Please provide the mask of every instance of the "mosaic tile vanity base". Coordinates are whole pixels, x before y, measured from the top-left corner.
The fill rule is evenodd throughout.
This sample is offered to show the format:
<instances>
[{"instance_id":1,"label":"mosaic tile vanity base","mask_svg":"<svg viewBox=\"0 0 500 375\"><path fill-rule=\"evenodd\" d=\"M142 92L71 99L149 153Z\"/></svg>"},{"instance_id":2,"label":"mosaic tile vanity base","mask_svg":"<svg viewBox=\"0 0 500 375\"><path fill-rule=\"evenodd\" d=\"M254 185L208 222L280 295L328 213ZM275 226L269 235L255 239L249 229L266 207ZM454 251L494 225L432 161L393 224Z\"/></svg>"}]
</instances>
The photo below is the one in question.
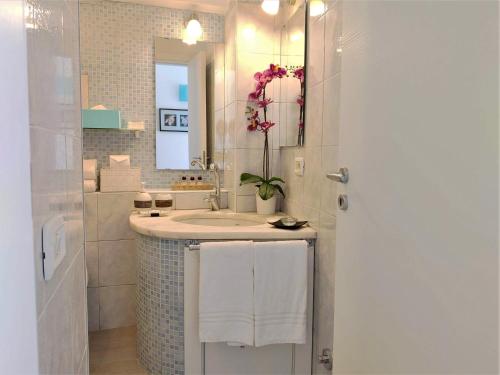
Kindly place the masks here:
<instances>
[{"instance_id":1,"label":"mosaic tile vanity base","mask_svg":"<svg viewBox=\"0 0 500 375\"><path fill-rule=\"evenodd\" d=\"M137 235L137 332L137 350L140 363L152 374L173 375L184 375L184 241L161 239L141 235Z\"/></svg>"}]
</instances>

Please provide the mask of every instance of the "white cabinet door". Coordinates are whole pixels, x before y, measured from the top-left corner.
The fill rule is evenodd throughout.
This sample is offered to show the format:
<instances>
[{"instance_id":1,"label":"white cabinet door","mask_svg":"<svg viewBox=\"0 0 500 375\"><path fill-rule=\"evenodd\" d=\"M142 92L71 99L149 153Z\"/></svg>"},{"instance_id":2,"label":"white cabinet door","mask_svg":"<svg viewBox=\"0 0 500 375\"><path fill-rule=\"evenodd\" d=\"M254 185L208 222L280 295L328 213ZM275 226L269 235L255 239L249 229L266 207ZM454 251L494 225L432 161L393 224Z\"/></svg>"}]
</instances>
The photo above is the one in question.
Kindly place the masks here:
<instances>
[{"instance_id":1,"label":"white cabinet door","mask_svg":"<svg viewBox=\"0 0 500 375\"><path fill-rule=\"evenodd\" d=\"M339 166L349 168L350 179L347 184L339 184L339 192L348 194L349 210L337 212L337 238L334 333L334 374L497 373L498 359L498 130L498 3L494 1L343 1L343 11L341 115Z\"/></svg>"}]
</instances>

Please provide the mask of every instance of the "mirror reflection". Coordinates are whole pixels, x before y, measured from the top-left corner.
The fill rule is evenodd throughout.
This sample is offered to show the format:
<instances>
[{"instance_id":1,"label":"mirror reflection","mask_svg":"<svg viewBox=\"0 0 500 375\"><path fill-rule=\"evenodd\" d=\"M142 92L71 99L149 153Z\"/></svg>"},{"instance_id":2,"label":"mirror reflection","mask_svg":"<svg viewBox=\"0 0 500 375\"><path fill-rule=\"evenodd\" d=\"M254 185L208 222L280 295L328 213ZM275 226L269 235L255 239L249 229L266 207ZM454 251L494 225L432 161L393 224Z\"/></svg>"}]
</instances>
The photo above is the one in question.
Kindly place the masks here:
<instances>
[{"instance_id":1,"label":"mirror reflection","mask_svg":"<svg viewBox=\"0 0 500 375\"><path fill-rule=\"evenodd\" d=\"M213 109L215 93L214 79L217 70L223 72L224 50L223 44L199 42L191 46L178 39L155 38L155 80L156 102L156 169L198 169L201 163L204 167L211 161L212 141L214 139L211 135L214 130L214 113Z\"/></svg>"},{"instance_id":2,"label":"mirror reflection","mask_svg":"<svg viewBox=\"0 0 500 375\"><path fill-rule=\"evenodd\" d=\"M299 1L292 5L289 3L283 4L280 34L280 51L281 65L287 69L288 73L287 79L281 80L280 123L280 146L303 146L305 139L305 75L306 25L306 6L304 1Z\"/></svg>"}]
</instances>

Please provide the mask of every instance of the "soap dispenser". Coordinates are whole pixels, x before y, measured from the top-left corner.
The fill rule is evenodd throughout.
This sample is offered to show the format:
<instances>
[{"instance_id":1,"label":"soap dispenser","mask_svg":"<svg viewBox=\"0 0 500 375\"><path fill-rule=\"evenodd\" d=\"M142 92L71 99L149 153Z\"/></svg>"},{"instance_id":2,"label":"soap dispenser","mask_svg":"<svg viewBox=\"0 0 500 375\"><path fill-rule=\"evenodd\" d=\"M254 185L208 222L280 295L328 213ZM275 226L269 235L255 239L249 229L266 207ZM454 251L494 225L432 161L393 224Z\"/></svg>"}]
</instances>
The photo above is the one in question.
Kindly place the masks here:
<instances>
[{"instance_id":1,"label":"soap dispenser","mask_svg":"<svg viewBox=\"0 0 500 375\"><path fill-rule=\"evenodd\" d=\"M150 194L145 191L145 184L143 181L141 184L141 191L136 194L134 198L134 207L138 209L152 208L152 199Z\"/></svg>"}]
</instances>

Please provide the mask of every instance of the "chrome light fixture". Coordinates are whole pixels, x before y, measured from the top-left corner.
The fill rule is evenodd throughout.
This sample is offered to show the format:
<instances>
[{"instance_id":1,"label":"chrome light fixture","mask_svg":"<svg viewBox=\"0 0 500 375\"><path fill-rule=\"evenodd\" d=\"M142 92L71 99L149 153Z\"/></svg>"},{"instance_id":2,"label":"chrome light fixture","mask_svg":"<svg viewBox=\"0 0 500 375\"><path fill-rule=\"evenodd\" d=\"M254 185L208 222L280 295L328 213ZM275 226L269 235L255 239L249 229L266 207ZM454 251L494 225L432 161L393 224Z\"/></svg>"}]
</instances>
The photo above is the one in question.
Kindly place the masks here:
<instances>
[{"instance_id":1,"label":"chrome light fixture","mask_svg":"<svg viewBox=\"0 0 500 375\"><path fill-rule=\"evenodd\" d=\"M203 31L202 27L199 21L194 14L193 14L188 21L184 30L183 31L183 42L189 45L196 44L199 39L200 41Z\"/></svg>"}]
</instances>

